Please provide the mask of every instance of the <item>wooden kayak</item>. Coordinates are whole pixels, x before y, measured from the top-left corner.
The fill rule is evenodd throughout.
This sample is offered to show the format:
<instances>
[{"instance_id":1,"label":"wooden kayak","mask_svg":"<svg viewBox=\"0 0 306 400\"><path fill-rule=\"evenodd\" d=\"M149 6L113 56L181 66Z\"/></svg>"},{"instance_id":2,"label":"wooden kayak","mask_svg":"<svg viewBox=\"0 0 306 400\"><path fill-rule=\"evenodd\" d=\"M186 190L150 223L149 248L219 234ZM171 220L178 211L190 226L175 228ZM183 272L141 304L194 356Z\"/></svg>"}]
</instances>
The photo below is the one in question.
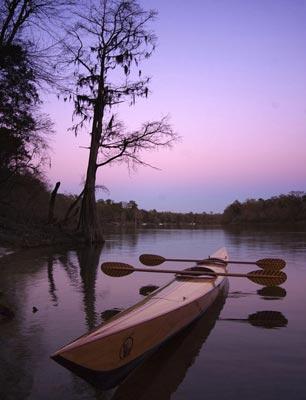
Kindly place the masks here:
<instances>
[{"instance_id":1,"label":"wooden kayak","mask_svg":"<svg viewBox=\"0 0 306 400\"><path fill-rule=\"evenodd\" d=\"M119 386L111 400L136 399L141 400L156 399L170 399L185 378L188 370L195 362L199 355L201 350L205 345L207 339L214 328L217 320L224 306L228 292L228 283L222 289L213 303L202 316L169 340L150 356L145 359L138 367L133 370ZM99 388L99 380L93 382L93 384Z\"/></svg>"},{"instance_id":2,"label":"wooden kayak","mask_svg":"<svg viewBox=\"0 0 306 400\"><path fill-rule=\"evenodd\" d=\"M140 302L108 320L93 330L61 348L51 356L54 360L81 376L87 375L87 379L99 377L102 387L106 389L116 386L126 375L148 355L166 341L197 319L210 307L226 284L227 278L223 276L201 277L185 277L177 275L172 281L153 292ZM227 249L223 248L212 254L210 258L217 258L227 262L228 258ZM226 266L219 263L213 264L209 263L206 268L218 273L226 272Z\"/></svg>"}]
</instances>

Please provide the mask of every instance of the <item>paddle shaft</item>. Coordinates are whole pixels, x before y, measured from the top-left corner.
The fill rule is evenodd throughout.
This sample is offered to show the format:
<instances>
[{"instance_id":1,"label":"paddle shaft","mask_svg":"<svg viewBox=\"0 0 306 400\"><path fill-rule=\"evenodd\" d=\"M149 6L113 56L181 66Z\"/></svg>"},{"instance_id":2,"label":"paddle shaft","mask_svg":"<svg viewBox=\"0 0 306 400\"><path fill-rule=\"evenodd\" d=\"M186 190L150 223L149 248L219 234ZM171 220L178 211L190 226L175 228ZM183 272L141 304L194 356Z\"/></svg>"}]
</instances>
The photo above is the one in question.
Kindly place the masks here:
<instances>
[{"instance_id":1,"label":"paddle shaft","mask_svg":"<svg viewBox=\"0 0 306 400\"><path fill-rule=\"evenodd\" d=\"M164 261L169 261L173 262L171 261L177 262L175 261L180 262L192 262L197 263L205 260L193 259L170 259L166 258L168 259L164 259Z\"/></svg>"},{"instance_id":2,"label":"paddle shaft","mask_svg":"<svg viewBox=\"0 0 306 400\"><path fill-rule=\"evenodd\" d=\"M132 271L130 272L143 272L164 273L172 273L181 275L192 276L200 276L198 277L205 276L222 276L239 277L258 278L258 276L257 275L234 273L228 273L216 272L212 271L211 273L207 271L202 272L190 271L173 270L165 269L159 270L161 269L145 268L134 268L130 270ZM267 275L261 275L260 278L272 278L275 276ZM115 266L114 269L116 269Z\"/></svg>"},{"instance_id":3,"label":"paddle shaft","mask_svg":"<svg viewBox=\"0 0 306 400\"><path fill-rule=\"evenodd\" d=\"M190 262L194 263L207 262L211 260L209 259L181 259L173 258L175 259L169 258L163 258L160 263L162 263L166 261L175 262ZM227 261L219 259L221 260L217 260L224 263L231 263L231 261ZM211 259L212 262L217 259ZM252 262L251 264L256 264ZM241 263L243 263L242 261Z\"/></svg>"},{"instance_id":4,"label":"paddle shaft","mask_svg":"<svg viewBox=\"0 0 306 400\"><path fill-rule=\"evenodd\" d=\"M286 264L285 260L280 259L270 258L266 258L255 261L247 261L225 260L212 257L205 259L185 259L165 258L161 256L157 255L147 254L142 254L139 258L140 262L148 266L156 266L161 264L167 261L182 262L191 262L195 263L199 265L211 265L209 264L223 265L224 266L228 264L249 265L256 265L263 269L272 270L280 270L284 268Z\"/></svg>"},{"instance_id":5,"label":"paddle shaft","mask_svg":"<svg viewBox=\"0 0 306 400\"><path fill-rule=\"evenodd\" d=\"M163 261L168 261L173 262L171 261L178 262L192 262L196 263L207 262L212 262L216 260L217 259L211 259L207 258L209 259L201 259L203 260L197 259L166 259ZM245 261L244 261L222 260L221 259L218 261L228 264L242 264L257 265L257 262Z\"/></svg>"}]
</instances>

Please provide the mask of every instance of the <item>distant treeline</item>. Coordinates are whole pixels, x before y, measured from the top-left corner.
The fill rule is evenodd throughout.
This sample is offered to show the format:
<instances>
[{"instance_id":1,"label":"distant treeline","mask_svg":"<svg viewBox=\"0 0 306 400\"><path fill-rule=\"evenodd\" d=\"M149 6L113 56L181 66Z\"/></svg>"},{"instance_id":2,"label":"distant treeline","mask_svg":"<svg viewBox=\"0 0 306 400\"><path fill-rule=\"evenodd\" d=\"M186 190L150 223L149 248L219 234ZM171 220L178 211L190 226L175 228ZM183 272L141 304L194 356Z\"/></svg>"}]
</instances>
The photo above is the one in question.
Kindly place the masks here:
<instances>
[{"instance_id":1,"label":"distant treeline","mask_svg":"<svg viewBox=\"0 0 306 400\"><path fill-rule=\"evenodd\" d=\"M243 202L235 201L226 208L223 213L182 213L166 211L146 210L140 209L135 201L123 202L116 202L110 199L97 201L97 211L106 232L117 228L199 228L207 226L217 226L267 224L281 224L285 225L294 224L306 225L306 192L290 192L289 194L277 196L266 200L262 199L249 199ZM50 237L48 219L51 190L49 185L40 177L34 177L30 174L20 175L16 174L10 181L10 185L0 185L0 241L11 235L18 237L30 237L36 232L34 243L39 243L41 238L45 235L47 244ZM55 198L54 219L54 225L63 230L73 231L77 228L79 221L79 208L74 208L72 214L67 212L78 196L59 193ZM52 235L57 234L52 231Z\"/></svg>"},{"instance_id":2,"label":"distant treeline","mask_svg":"<svg viewBox=\"0 0 306 400\"><path fill-rule=\"evenodd\" d=\"M98 207L100 218L106 225L113 224L118 226L133 225L140 227L202 227L208 225L232 225L237 224L241 225L262 224L306 224L306 193L301 191L293 191L286 195L275 196L269 199L248 199L243 202L235 201L226 208L223 213L195 213L159 212L155 210L148 210L139 209L135 201L131 201L127 203L121 202L117 203L111 200L102 200L98 201Z\"/></svg>"},{"instance_id":3,"label":"distant treeline","mask_svg":"<svg viewBox=\"0 0 306 400\"><path fill-rule=\"evenodd\" d=\"M293 191L286 195L275 196L269 199L265 200L261 198L257 200L253 199L249 199L242 203L236 200L225 209L222 218L222 224L259 224L263 223L278 224L292 224L297 223L302 224L306 224L306 193L301 191Z\"/></svg>"},{"instance_id":4,"label":"distant treeline","mask_svg":"<svg viewBox=\"0 0 306 400\"><path fill-rule=\"evenodd\" d=\"M199 227L207 225L220 225L222 221L222 214L216 214L203 212L201 213L192 213L194 212L184 213L173 212L167 211L161 212L154 210L147 210L139 209L135 201L132 200L128 202L119 202L117 203L109 199L107 200L99 200L97 203L98 211L101 219L104 225L109 225L126 226L126 225L138 227Z\"/></svg>"},{"instance_id":5,"label":"distant treeline","mask_svg":"<svg viewBox=\"0 0 306 400\"><path fill-rule=\"evenodd\" d=\"M289 194L276 196L266 200L262 199L248 199L243 202L235 201L226 208L223 213L209 213L205 212L197 213L190 212L184 213L140 209L134 199L127 202L116 202L110 199L97 201L98 216L105 225L124 226L129 225L139 227L152 226L156 227L169 226L186 226L195 227L208 225L256 223L297 223L306 222L306 192L290 192ZM16 221L21 221L27 224L40 223L45 223L47 219L49 202L51 191L47 183L40 177L34 177L30 175L17 175L11 181L10 185L0 187L0 216L9 218ZM79 209L74 209L73 213L67 217L67 211L78 196L59 193L56 198L54 216L57 223L64 223L72 226L77 224Z\"/></svg>"}]
</instances>

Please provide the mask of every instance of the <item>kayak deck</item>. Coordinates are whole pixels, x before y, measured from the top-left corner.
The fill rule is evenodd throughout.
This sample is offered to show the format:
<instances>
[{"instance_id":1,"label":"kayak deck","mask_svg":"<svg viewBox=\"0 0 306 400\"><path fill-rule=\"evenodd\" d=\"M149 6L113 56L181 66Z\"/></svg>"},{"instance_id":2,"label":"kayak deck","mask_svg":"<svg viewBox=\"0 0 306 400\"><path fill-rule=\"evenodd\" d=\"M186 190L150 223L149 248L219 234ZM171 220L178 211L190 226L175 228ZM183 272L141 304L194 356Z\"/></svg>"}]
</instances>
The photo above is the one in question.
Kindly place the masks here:
<instances>
[{"instance_id":1,"label":"kayak deck","mask_svg":"<svg viewBox=\"0 0 306 400\"><path fill-rule=\"evenodd\" d=\"M84 335L57 351L52 357L57 361L68 366L76 365L85 369L109 375L113 372L121 371L171 337L200 316L213 303L226 280L224 276L182 279L178 276L161 288L152 293L139 303L118 314L89 333ZM225 261L229 258L225 249L221 249L211 256ZM210 264L209 268L215 272L226 272L226 266Z\"/></svg>"}]
</instances>

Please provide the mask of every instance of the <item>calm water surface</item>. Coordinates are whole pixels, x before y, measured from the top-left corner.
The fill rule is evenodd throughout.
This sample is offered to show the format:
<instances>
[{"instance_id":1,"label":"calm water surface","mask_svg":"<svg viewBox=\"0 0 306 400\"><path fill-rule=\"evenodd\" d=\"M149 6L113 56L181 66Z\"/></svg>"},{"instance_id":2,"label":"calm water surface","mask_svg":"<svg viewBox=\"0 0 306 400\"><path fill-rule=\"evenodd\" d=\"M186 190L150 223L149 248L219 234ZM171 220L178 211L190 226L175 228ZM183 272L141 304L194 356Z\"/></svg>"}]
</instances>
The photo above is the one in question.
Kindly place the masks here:
<instances>
[{"instance_id":1,"label":"calm water surface","mask_svg":"<svg viewBox=\"0 0 306 400\"><path fill-rule=\"evenodd\" d=\"M306 232L285 231L225 231L221 229L205 230L148 230L133 234L119 234L109 235L103 249L43 249L19 252L0 259L0 302L7 304L15 311L15 319L0 322L0 399L146 399L227 399L277 399L306 400ZM268 293L246 279L231 278L228 297L219 299L206 316L173 339L136 369L115 389L103 391L73 374L50 359L50 355L63 345L91 329L101 322L101 312L114 308L124 309L143 298L138 292L141 287L150 284L159 286L169 280L170 276L162 274L137 273L123 278L110 278L101 272L99 266L104 261L123 261L139 267L138 256L142 253L154 253L169 257L204 258L221 246L226 246L232 259L239 260L255 260L266 257L280 257L286 259L288 279L277 293ZM271 328L268 321L265 328L252 320L252 315L260 311L276 311L281 318L280 326ZM232 266L231 272L250 271L248 267ZM184 268L183 264L171 263L171 268ZM32 313L33 305L37 308L38 312Z\"/></svg>"}]
</instances>

